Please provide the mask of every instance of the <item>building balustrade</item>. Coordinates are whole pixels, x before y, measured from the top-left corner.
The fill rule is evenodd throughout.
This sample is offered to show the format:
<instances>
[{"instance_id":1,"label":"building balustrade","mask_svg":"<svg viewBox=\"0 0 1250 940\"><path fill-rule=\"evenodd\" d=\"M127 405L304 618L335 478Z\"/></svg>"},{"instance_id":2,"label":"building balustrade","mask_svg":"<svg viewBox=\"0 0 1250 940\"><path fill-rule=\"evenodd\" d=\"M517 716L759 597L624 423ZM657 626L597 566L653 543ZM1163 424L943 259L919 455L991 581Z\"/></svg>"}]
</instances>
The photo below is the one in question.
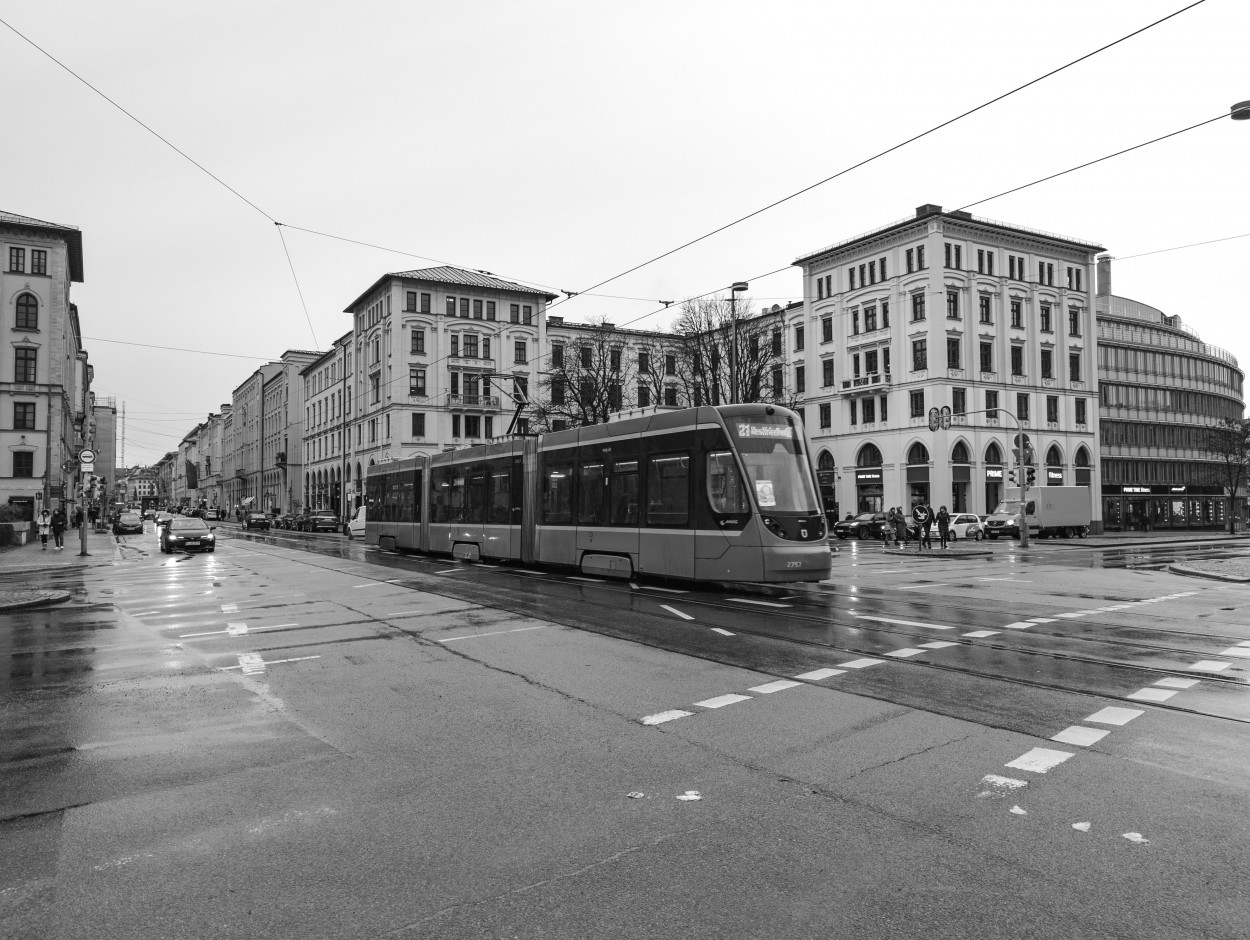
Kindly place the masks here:
<instances>
[{"instance_id":1,"label":"building balustrade","mask_svg":"<svg viewBox=\"0 0 1250 940\"><path fill-rule=\"evenodd\" d=\"M447 394L447 407L460 408L498 409L500 400L499 396L479 395L467 395Z\"/></svg>"}]
</instances>

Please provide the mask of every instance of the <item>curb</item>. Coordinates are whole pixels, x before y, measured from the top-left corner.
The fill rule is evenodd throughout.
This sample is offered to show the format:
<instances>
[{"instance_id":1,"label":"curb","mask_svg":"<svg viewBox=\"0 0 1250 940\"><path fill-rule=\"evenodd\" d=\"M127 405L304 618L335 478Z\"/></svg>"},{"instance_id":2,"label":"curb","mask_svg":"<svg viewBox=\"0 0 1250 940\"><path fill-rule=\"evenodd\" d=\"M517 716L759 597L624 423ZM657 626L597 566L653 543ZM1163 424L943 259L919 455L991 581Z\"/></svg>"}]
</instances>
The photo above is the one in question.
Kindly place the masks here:
<instances>
[{"instance_id":1,"label":"curb","mask_svg":"<svg viewBox=\"0 0 1250 940\"><path fill-rule=\"evenodd\" d=\"M1244 583L1250 583L1250 577L1227 575L1204 571L1181 565L1169 565L1167 570L1180 575L1197 577L1227 582Z\"/></svg>"},{"instance_id":2,"label":"curb","mask_svg":"<svg viewBox=\"0 0 1250 940\"><path fill-rule=\"evenodd\" d=\"M14 594L26 593L40 595L26 600L5 600L5 592L0 592L0 609L5 611L42 606L48 606L68 601L71 597L70 592L55 590L38 590L31 592L10 592Z\"/></svg>"},{"instance_id":3,"label":"curb","mask_svg":"<svg viewBox=\"0 0 1250 940\"><path fill-rule=\"evenodd\" d=\"M883 549L881 553L902 557L942 559L948 559L985 556L994 556L994 552L988 549L969 551L957 551L953 552L940 550L923 552L908 551L903 549Z\"/></svg>"}]
</instances>

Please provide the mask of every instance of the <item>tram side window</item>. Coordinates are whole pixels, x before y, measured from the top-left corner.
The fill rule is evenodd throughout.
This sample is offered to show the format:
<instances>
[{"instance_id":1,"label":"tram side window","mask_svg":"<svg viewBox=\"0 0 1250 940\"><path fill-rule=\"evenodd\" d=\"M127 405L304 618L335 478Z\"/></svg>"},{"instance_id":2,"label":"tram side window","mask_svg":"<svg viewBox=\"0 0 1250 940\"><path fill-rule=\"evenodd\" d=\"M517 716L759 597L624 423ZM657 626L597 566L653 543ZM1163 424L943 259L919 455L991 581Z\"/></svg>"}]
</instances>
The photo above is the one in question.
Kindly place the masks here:
<instances>
[{"instance_id":1,"label":"tram side window","mask_svg":"<svg viewBox=\"0 0 1250 940\"><path fill-rule=\"evenodd\" d=\"M384 496L389 476L377 475L368 477L366 481L366 495L367 517L382 522L381 510L384 503Z\"/></svg>"},{"instance_id":2,"label":"tram side window","mask_svg":"<svg viewBox=\"0 0 1250 940\"><path fill-rule=\"evenodd\" d=\"M617 462L613 465L608 486L609 516L609 524L634 526L638 524L639 481L638 476L638 460Z\"/></svg>"},{"instance_id":3,"label":"tram side window","mask_svg":"<svg viewBox=\"0 0 1250 940\"><path fill-rule=\"evenodd\" d=\"M488 475L484 467L474 467L467 474L467 486L465 512L463 516L459 521L469 523L480 523L484 521L487 512L488 498L487 491Z\"/></svg>"},{"instance_id":4,"label":"tram side window","mask_svg":"<svg viewBox=\"0 0 1250 940\"><path fill-rule=\"evenodd\" d=\"M543 492L542 496L543 520L546 525L572 524L572 502L571 497L572 463L546 464L543 480Z\"/></svg>"},{"instance_id":5,"label":"tram side window","mask_svg":"<svg viewBox=\"0 0 1250 940\"><path fill-rule=\"evenodd\" d=\"M599 525L602 521L602 507L604 495L604 467L602 463L583 464L579 471L579 492L578 525Z\"/></svg>"},{"instance_id":6,"label":"tram side window","mask_svg":"<svg viewBox=\"0 0 1250 940\"><path fill-rule=\"evenodd\" d=\"M647 489L648 508L647 513L647 524L659 526L680 526L689 524L689 455L675 455L651 457L648 462Z\"/></svg>"},{"instance_id":7,"label":"tram side window","mask_svg":"<svg viewBox=\"0 0 1250 940\"><path fill-rule=\"evenodd\" d=\"M467 482L466 467L452 468L448 498L448 521L454 523L462 523L467 521Z\"/></svg>"},{"instance_id":8,"label":"tram side window","mask_svg":"<svg viewBox=\"0 0 1250 940\"><path fill-rule=\"evenodd\" d=\"M453 468L447 467L439 467L431 470L432 483L431 506L431 514L430 521L434 523L446 523L451 521L451 494L453 474Z\"/></svg>"},{"instance_id":9,"label":"tram side window","mask_svg":"<svg viewBox=\"0 0 1250 940\"><path fill-rule=\"evenodd\" d=\"M741 514L750 512L750 503L731 451L709 453L707 459L707 493L713 512L720 514Z\"/></svg>"},{"instance_id":10,"label":"tram side window","mask_svg":"<svg viewBox=\"0 0 1250 940\"><path fill-rule=\"evenodd\" d=\"M511 493L511 477L508 470L495 470L490 475L490 490L486 522L490 524L505 525L510 523Z\"/></svg>"}]
</instances>

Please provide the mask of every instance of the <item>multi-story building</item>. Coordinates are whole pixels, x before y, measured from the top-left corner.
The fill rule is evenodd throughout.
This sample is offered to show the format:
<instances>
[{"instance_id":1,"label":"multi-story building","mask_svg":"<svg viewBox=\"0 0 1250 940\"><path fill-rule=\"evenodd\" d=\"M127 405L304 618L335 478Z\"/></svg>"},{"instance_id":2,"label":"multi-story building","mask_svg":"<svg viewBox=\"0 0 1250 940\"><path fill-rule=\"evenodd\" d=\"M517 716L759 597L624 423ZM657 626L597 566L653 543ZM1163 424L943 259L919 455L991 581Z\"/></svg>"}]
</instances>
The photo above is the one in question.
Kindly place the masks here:
<instances>
[{"instance_id":1,"label":"multi-story building","mask_svg":"<svg viewBox=\"0 0 1250 940\"><path fill-rule=\"evenodd\" d=\"M206 430L207 423L200 423L179 442L178 456L173 468L172 505L197 509L207 505L206 497L201 487L203 466L201 458L201 440Z\"/></svg>"},{"instance_id":2,"label":"multi-story building","mask_svg":"<svg viewBox=\"0 0 1250 940\"><path fill-rule=\"evenodd\" d=\"M155 500L159 494L157 474L153 468L136 467L132 468L119 468L118 477L120 487L115 500L128 506L143 505L143 500Z\"/></svg>"},{"instance_id":3,"label":"multi-story building","mask_svg":"<svg viewBox=\"0 0 1250 940\"><path fill-rule=\"evenodd\" d=\"M345 309L353 316L354 364L348 400L353 406L351 480L361 481L369 466L405 456L484 442L506 431L513 415L512 391L527 394L542 366L540 357L547 347L545 307L558 296L479 272L448 266L385 274Z\"/></svg>"},{"instance_id":4,"label":"multi-story building","mask_svg":"<svg viewBox=\"0 0 1250 940\"><path fill-rule=\"evenodd\" d=\"M819 470L833 477L834 504L826 512L871 511L926 502L960 512L991 512L1002 497L1019 427L1036 456L1039 484L1091 486L1091 515L1097 531L1102 508L1094 478L1096 443L1093 277L1098 245L926 205L909 218L796 259L804 274L805 304L788 322L796 387L803 389L807 430ZM949 409L950 429L929 430L931 408Z\"/></svg>"},{"instance_id":5,"label":"multi-story building","mask_svg":"<svg viewBox=\"0 0 1250 940\"><path fill-rule=\"evenodd\" d=\"M1098 257L1097 314L1102 511L1107 529L1223 528L1227 526L1227 501L1217 462L1203 448L1203 435L1223 418L1241 419L1244 413L1244 375L1232 353L1204 342L1180 317L1111 293L1111 256ZM1238 499L1240 516L1246 499L1244 493Z\"/></svg>"},{"instance_id":6,"label":"multi-story building","mask_svg":"<svg viewBox=\"0 0 1250 940\"><path fill-rule=\"evenodd\" d=\"M70 300L70 284L83 282L82 233L76 228L0 211L0 331L6 338L0 349L0 502L17 505L31 515L38 504L55 506L72 495L68 485L77 478L77 454L89 434L89 368L82 345L77 310Z\"/></svg>"},{"instance_id":7,"label":"multi-story building","mask_svg":"<svg viewBox=\"0 0 1250 940\"><path fill-rule=\"evenodd\" d=\"M174 495L175 491L175 466L178 456L177 450L162 456L152 468L156 485L158 502L164 506L170 507L178 505Z\"/></svg>"},{"instance_id":8,"label":"multi-story building","mask_svg":"<svg viewBox=\"0 0 1250 940\"><path fill-rule=\"evenodd\" d=\"M350 515L356 504L354 482L352 478L351 433L351 383L350 366L354 344L354 332L348 332L334 342L330 350L301 370L304 400L303 478L302 483L303 500L306 507L331 509L342 517Z\"/></svg>"},{"instance_id":9,"label":"multi-story building","mask_svg":"<svg viewBox=\"0 0 1250 940\"><path fill-rule=\"evenodd\" d=\"M117 435L117 408L115 398L93 398L92 417L91 423L93 432L88 444L96 453L95 462L95 475L105 478L107 488L111 491L117 479L118 464Z\"/></svg>"},{"instance_id":10,"label":"multi-story building","mask_svg":"<svg viewBox=\"0 0 1250 940\"><path fill-rule=\"evenodd\" d=\"M226 426L226 417L231 409L231 404L223 404L219 413L210 414L203 425L199 445L202 466L200 472L200 491L207 508L218 509L227 505L223 495L223 468L224 438Z\"/></svg>"}]
</instances>

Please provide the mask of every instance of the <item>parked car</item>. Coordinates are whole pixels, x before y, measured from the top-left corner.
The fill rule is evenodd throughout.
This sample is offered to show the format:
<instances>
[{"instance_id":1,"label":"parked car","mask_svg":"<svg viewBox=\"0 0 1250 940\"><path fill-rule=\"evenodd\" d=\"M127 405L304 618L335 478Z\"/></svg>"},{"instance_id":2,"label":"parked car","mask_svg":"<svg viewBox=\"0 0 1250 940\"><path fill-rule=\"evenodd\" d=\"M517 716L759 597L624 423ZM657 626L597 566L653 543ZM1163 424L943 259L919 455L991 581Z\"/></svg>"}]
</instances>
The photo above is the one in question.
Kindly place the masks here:
<instances>
[{"instance_id":1,"label":"parked car","mask_svg":"<svg viewBox=\"0 0 1250 940\"><path fill-rule=\"evenodd\" d=\"M160 548L162 553L171 553L177 551L189 551L211 552L215 551L215 537L210 526L202 519L187 517L177 517L172 519L168 525L160 529Z\"/></svg>"},{"instance_id":2,"label":"parked car","mask_svg":"<svg viewBox=\"0 0 1250 940\"><path fill-rule=\"evenodd\" d=\"M314 532L338 532L342 529L337 513L328 509L308 512L301 520L301 531Z\"/></svg>"},{"instance_id":3,"label":"parked car","mask_svg":"<svg viewBox=\"0 0 1250 940\"><path fill-rule=\"evenodd\" d=\"M366 506L358 507L346 526L347 534L350 539L364 538L366 531Z\"/></svg>"},{"instance_id":4,"label":"parked car","mask_svg":"<svg viewBox=\"0 0 1250 940\"><path fill-rule=\"evenodd\" d=\"M142 516L133 512L122 512L114 523L112 529L114 535L131 534L142 534L144 529Z\"/></svg>"},{"instance_id":5,"label":"parked car","mask_svg":"<svg viewBox=\"0 0 1250 940\"><path fill-rule=\"evenodd\" d=\"M155 513L155 523L158 529L158 531L169 524L173 517L171 513L164 511L159 511Z\"/></svg>"},{"instance_id":6,"label":"parked car","mask_svg":"<svg viewBox=\"0 0 1250 940\"><path fill-rule=\"evenodd\" d=\"M886 513L862 513L850 519L841 520L834 525L833 532L839 539L845 539L849 537L880 539L882 535L882 530L886 522Z\"/></svg>"},{"instance_id":7,"label":"parked car","mask_svg":"<svg viewBox=\"0 0 1250 940\"><path fill-rule=\"evenodd\" d=\"M224 514L223 510L215 508L212 508L204 510L202 518L206 520L219 521L224 518Z\"/></svg>"},{"instance_id":8,"label":"parked car","mask_svg":"<svg viewBox=\"0 0 1250 940\"><path fill-rule=\"evenodd\" d=\"M979 541L985 538L984 528L979 517L970 513L958 513L951 516L949 529L951 541L965 539Z\"/></svg>"},{"instance_id":9,"label":"parked car","mask_svg":"<svg viewBox=\"0 0 1250 940\"><path fill-rule=\"evenodd\" d=\"M271 527L270 517L263 513L249 513L244 517L243 526L245 530L269 530Z\"/></svg>"}]
</instances>

